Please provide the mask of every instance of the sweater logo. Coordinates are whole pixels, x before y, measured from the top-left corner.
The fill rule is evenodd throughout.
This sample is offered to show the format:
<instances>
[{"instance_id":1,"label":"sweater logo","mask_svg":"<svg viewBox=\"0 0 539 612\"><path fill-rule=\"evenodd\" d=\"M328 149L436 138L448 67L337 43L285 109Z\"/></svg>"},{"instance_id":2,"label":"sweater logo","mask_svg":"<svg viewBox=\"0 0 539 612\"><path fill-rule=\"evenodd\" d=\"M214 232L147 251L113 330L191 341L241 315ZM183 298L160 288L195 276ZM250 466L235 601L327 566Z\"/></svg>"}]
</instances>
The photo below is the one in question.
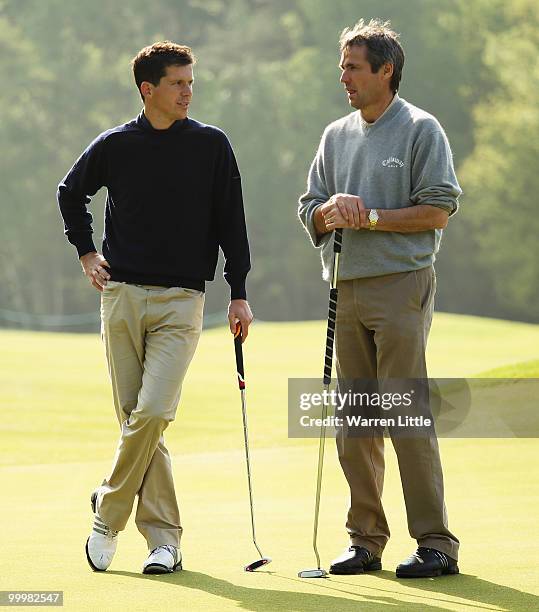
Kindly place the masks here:
<instances>
[{"instance_id":1,"label":"sweater logo","mask_svg":"<svg viewBox=\"0 0 539 612\"><path fill-rule=\"evenodd\" d=\"M382 165L385 167L401 167L401 168L405 165L404 162L399 159L395 157L392 156L382 161Z\"/></svg>"}]
</instances>

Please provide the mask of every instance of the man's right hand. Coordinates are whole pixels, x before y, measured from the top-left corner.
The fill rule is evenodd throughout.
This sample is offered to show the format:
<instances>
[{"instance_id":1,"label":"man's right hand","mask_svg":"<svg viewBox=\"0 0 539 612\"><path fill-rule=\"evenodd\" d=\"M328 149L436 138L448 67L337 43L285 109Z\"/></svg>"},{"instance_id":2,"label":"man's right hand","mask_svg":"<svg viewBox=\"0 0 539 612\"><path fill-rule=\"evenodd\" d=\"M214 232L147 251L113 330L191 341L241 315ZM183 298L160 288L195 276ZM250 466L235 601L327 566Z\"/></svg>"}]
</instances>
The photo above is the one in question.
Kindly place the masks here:
<instances>
[{"instance_id":1,"label":"man's right hand","mask_svg":"<svg viewBox=\"0 0 539 612\"><path fill-rule=\"evenodd\" d=\"M94 252L90 252L79 258L85 275L93 287L100 291L106 286L107 282L110 278L110 275L106 269L111 267L110 266L106 259L100 253Z\"/></svg>"},{"instance_id":2,"label":"man's right hand","mask_svg":"<svg viewBox=\"0 0 539 612\"><path fill-rule=\"evenodd\" d=\"M315 223L318 234L326 233L332 231L337 228L361 229L362 223L367 224L367 214L364 202L361 197L348 194L335 194L324 204L319 207L315 212Z\"/></svg>"}]
</instances>

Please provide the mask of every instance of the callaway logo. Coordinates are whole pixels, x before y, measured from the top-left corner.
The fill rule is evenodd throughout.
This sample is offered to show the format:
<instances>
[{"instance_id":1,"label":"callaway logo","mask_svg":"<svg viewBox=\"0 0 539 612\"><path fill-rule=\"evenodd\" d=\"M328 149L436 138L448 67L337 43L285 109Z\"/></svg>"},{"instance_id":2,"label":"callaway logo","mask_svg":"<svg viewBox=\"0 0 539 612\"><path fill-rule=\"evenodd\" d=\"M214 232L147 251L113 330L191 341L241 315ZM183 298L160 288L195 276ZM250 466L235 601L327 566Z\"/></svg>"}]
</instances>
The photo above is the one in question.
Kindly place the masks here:
<instances>
[{"instance_id":1,"label":"callaway logo","mask_svg":"<svg viewBox=\"0 0 539 612\"><path fill-rule=\"evenodd\" d=\"M395 157L392 156L382 161L382 165L385 167L402 167L404 166L404 162L399 159Z\"/></svg>"}]
</instances>

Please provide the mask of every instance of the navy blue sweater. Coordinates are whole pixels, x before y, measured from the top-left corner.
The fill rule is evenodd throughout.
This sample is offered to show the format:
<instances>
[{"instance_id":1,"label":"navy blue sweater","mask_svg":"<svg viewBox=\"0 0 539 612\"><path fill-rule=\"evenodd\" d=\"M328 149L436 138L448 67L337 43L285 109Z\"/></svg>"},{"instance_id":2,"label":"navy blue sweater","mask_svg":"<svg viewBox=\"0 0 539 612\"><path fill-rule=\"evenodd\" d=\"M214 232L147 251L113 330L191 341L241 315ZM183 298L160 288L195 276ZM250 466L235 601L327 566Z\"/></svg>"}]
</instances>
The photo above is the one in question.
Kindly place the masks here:
<instances>
[{"instance_id":1,"label":"navy blue sweater","mask_svg":"<svg viewBox=\"0 0 539 612\"><path fill-rule=\"evenodd\" d=\"M246 298L245 280L250 267L250 256L244 216L240 175L231 145L222 131L189 118L177 121L167 130L155 130L142 112L136 119L102 133L86 149L59 185L58 200L68 240L76 247L79 257L96 249L92 239L92 216L87 207L92 196L103 186L108 188L102 253L109 263L112 280L140 284L175 286L204 290L206 280L213 280L220 246L225 256L224 276L231 288L231 299Z\"/></svg>"}]
</instances>

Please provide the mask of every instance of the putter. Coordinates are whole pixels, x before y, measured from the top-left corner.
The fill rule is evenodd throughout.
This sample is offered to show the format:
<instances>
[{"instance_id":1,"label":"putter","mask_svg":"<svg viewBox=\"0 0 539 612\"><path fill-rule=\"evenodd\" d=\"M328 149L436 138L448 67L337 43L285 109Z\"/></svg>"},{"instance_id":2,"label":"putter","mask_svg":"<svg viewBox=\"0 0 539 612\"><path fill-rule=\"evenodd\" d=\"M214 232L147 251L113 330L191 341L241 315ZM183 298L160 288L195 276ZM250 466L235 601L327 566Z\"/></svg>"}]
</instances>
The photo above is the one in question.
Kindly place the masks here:
<instances>
[{"instance_id":1,"label":"putter","mask_svg":"<svg viewBox=\"0 0 539 612\"><path fill-rule=\"evenodd\" d=\"M250 460L248 437L247 418L245 392L245 383L242 344L242 333L241 322L236 323L236 330L234 336L235 353L237 373L239 390L241 394L244 440L249 496L252 536L252 540L260 558L244 567L245 572L252 572L265 565L271 562L271 558L264 556L256 541L253 501L251 477Z\"/></svg>"},{"instance_id":2,"label":"putter","mask_svg":"<svg viewBox=\"0 0 539 612\"><path fill-rule=\"evenodd\" d=\"M325 421L328 409L327 400L332 373L334 342L336 322L338 292L337 285L340 252L342 247L342 228L337 228L334 234L334 252L333 271L329 295L329 309L328 314L323 383L325 391L322 412L322 423L320 431L315 505L313 535L313 548L317 564L317 569L302 570L298 574L299 578L323 578L327 576L327 571L321 568L319 553L317 547L317 538L321 489L323 468L326 426Z\"/></svg>"}]
</instances>

